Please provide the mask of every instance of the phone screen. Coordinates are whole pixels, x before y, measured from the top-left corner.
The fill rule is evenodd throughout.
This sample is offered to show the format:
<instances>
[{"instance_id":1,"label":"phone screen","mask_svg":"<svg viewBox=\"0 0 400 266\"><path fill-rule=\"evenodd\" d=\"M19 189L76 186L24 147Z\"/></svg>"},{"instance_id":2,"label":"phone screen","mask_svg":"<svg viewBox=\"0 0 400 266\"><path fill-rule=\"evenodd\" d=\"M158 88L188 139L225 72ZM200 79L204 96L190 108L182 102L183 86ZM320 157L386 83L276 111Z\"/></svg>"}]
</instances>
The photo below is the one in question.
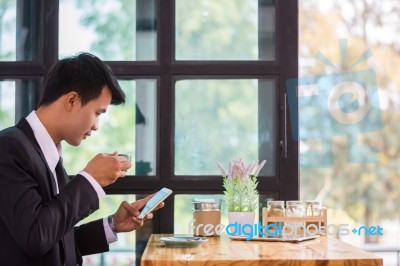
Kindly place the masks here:
<instances>
[{"instance_id":1,"label":"phone screen","mask_svg":"<svg viewBox=\"0 0 400 266\"><path fill-rule=\"evenodd\" d=\"M173 191L167 188L163 188L155 194L146 204L139 216L139 218L143 218L146 214L152 211L158 204L166 199L172 192Z\"/></svg>"}]
</instances>

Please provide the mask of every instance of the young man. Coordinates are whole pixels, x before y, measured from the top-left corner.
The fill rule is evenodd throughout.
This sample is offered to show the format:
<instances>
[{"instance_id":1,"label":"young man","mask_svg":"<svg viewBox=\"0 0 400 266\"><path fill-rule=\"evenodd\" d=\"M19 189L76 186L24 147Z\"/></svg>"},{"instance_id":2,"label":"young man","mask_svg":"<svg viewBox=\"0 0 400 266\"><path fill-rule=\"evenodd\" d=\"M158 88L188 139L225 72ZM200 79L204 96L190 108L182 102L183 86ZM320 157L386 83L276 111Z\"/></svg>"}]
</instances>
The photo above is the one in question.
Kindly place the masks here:
<instances>
[{"instance_id":1,"label":"young man","mask_svg":"<svg viewBox=\"0 0 400 266\"><path fill-rule=\"evenodd\" d=\"M117 153L96 155L78 175L69 180L62 166L62 157L61 140L77 147L93 131L98 129L100 115L105 112L110 104L120 104L125 102L125 96L111 70L100 59L90 54L85 53L61 60L51 68L46 79L43 97L37 110L32 112L25 118L21 119L17 125L0 132L0 265L65 265L69 266L81 264L83 255L108 251L108 244L116 240L116 232L129 232L142 226L145 219L150 219L152 214L147 215L144 219L137 218L139 211L152 196L131 204L122 202L116 213L109 217L76 227L77 223L99 208L99 200L105 194L102 188L125 176L125 171L131 167L131 163Z\"/></svg>"}]
</instances>

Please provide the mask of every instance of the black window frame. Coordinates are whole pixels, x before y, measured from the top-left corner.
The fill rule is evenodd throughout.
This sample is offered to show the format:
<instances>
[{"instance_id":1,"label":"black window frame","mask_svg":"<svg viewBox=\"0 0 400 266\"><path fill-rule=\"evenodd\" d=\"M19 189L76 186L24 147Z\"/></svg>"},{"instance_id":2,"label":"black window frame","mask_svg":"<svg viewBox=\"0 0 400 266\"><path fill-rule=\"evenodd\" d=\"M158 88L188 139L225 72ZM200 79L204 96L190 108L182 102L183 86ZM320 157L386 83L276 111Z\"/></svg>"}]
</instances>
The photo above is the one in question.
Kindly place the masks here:
<instances>
[{"instance_id":1,"label":"black window frame","mask_svg":"<svg viewBox=\"0 0 400 266\"><path fill-rule=\"evenodd\" d=\"M292 138L291 119L298 119L288 113L285 85L286 80L298 77L298 0L275 0L275 23L276 27L275 38L275 60L271 61L178 61L174 60L175 30L175 0L156 0L157 28L157 61L106 61L110 66L117 77L122 79L145 78L158 80L157 109L156 157L157 167L155 176L135 176L127 177L106 188L107 194L149 194L163 187L169 187L177 194L223 194L222 176L174 176L174 101L173 96L174 84L176 77L187 77L204 76L246 78L272 78L276 80L277 98L278 109L276 113L277 129L277 158L276 177L259 176L259 194L271 193L278 195L280 200L293 200L299 198L298 142ZM58 60L58 51L59 1L49 0L38 0L34 11L38 13L38 29L36 33L38 42L37 61L0 62L0 79L21 79L44 78L52 64ZM153 233L173 233L174 225L174 197L169 197L166 202L166 206L155 213L153 224ZM30 98L30 106L37 106L43 87L38 87L37 97ZM25 110L19 115L24 116L28 114L30 110ZM16 99L22 103L28 99ZM31 2L29 0L16 0L21 1ZM260 3L266 0L259 0Z\"/></svg>"}]
</instances>

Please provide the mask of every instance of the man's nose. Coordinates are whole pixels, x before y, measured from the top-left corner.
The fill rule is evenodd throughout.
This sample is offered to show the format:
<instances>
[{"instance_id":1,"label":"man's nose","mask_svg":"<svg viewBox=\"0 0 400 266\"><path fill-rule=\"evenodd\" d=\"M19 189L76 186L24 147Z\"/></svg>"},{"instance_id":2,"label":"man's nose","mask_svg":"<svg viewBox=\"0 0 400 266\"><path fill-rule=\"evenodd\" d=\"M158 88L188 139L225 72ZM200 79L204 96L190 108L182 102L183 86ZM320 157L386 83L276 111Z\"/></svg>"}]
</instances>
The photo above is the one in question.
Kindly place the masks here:
<instances>
[{"instance_id":1,"label":"man's nose","mask_svg":"<svg viewBox=\"0 0 400 266\"><path fill-rule=\"evenodd\" d=\"M97 131L99 127L99 119L96 119L94 125L93 123L92 129L93 131Z\"/></svg>"}]
</instances>

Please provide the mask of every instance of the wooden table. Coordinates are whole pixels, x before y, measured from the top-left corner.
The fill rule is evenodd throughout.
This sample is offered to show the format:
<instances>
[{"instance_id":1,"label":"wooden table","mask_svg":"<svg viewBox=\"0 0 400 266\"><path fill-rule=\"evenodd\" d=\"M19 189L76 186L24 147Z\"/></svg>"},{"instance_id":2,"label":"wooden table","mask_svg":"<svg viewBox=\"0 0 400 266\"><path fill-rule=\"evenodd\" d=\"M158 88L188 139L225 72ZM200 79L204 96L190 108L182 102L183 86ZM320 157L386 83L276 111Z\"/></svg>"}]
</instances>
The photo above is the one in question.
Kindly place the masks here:
<instances>
[{"instance_id":1,"label":"wooden table","mask_svg":"<svg viewBox=\"0 0 400 266\"><path fill-rule=\"evenodd\" d=\"M364 251L342 241L334 238L323 236L316 239L297 243L246 241L231 240L227 236L215 237L209 237L207 242L200 247L192 248L173 248L167 247L158 239L165 236L174 236L170 234L153 234L150 238L141 260L141 266L148 266L194 265L199 266L236 265L240 266L253 265L289 265L293 266L302 265L328 265L332 266L339 265L359 266L376 265L383 265L383 260L371 253Z\"/></svg>"}]
</instances>

